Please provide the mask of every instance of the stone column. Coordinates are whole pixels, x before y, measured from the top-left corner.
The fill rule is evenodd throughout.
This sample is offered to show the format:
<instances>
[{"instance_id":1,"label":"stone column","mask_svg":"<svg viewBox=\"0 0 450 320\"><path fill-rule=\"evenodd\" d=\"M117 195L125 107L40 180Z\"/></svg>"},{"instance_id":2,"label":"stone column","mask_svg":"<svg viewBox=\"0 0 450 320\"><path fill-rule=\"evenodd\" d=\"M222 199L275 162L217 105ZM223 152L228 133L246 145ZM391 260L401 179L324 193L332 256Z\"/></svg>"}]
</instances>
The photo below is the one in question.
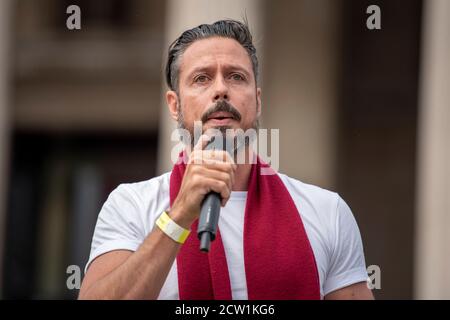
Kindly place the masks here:
<instances>
[{"instance_id":1,"label":"stone column","mask_svg":"<svg viewBox=\"0 0 450 320\"><path fill-rule=\"evenodd\" d=\"M316 184L325 188L334 188L336 181L336 157L339 87L341 28L341 13L342 1L316 0L299 0L288 3L276 1L269 1L267 9L267 25L264 39L266 62L263 67L264 78L262 106L263 127L276 129L280 129L280 171L305 182Z\"/></svg>"},{"instance_id":2,"label":"stone column","mask_svg":"<svg viewBox=\"0 0 450 320\"><path fill-rule=\"evenodd\" d=\"M418 167L416 195L417 202L416 211L415 282L415 299L450 299L450 236L450 97L450 62L449 58L450 46L450 0L429 0L424 2L422 67L421 74L419 123L418 142Z\"/></svg>"},{"instance_id":3,"label":"stone column","mask_svg":"<svg viewBox=\"0 0 450 320\"><path fill-rule=\"evenodd\" d=\"M9 113L10 105L9 93L10 89L10 62L9 58L11 48L10 44L11 38L11 18L13 15L13 2L10 0L4 0L0 2L0 290L2 288L3 270L3 261L5 234L6 208L8 177L9 169L8 171L10 128L10 117ZM0 297L3 293L0 291Z\"/></svg>"}]
</instances>

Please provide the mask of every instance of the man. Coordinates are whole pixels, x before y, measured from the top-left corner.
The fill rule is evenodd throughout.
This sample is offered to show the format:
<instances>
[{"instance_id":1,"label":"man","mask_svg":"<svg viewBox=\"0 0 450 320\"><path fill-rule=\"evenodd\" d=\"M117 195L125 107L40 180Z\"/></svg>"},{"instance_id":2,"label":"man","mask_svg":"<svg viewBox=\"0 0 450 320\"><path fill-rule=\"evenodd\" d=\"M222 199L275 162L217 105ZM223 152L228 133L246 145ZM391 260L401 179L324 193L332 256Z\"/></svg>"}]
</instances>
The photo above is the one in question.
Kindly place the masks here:
<instances>
[{"instance_id":1,"label":"man","mask_svg":"<svg viewBox=\"0 0 450 320\"><path fill-rule=\"evenodd\" d=\"M92 243L92 249L80 293L81 299L346 299L373 299L366 283L367 276L362 245L358 228L350 209L337 194L299 181L279 173L263 175L262 170L271 168L257 158L257 163L235 163L236 158L224 151L205 149L212 137L204 134L195 144L194 148L182 154L180 159L188 160L178 162L170 172L144 182L121 185L110 194L99 215ZM223 20L210 25L201 25L182 34L170 47L166 71L167 82L170 88L166 95L167 104L173 119L178 121L180 127L194 133L194 121L202 121L202 131L206 133L212 129L256 129L261 111L261 90L257 85L258 63L250 32L245 24L231 20ZM209 253L200 252L196 233L201 205L205 195L213 191L221 195L221 206L217 237L213 242ZM246 143L238 152L252 153Z\"/></svg>"}]
</instances>

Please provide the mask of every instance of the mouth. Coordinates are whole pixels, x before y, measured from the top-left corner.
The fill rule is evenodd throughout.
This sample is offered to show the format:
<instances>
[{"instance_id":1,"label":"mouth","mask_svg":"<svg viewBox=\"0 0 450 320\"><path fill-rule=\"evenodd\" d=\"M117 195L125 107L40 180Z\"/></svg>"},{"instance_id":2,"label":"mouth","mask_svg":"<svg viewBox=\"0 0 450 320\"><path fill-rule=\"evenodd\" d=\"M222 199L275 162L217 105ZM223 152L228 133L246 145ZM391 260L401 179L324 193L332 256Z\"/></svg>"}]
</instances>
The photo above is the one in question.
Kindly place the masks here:
<instances>
[{"instance_id":1,"label":"mouth","mask_svg":"<svg viewBox=\"0 0 450 320\"><path fill-rule=\"evenodd\" d=\"M235 118L231 113L225 112L215 112L208 117L208 121L212 120L215 121L228 121L235 120Z\"/></svg>"}]
</instances>

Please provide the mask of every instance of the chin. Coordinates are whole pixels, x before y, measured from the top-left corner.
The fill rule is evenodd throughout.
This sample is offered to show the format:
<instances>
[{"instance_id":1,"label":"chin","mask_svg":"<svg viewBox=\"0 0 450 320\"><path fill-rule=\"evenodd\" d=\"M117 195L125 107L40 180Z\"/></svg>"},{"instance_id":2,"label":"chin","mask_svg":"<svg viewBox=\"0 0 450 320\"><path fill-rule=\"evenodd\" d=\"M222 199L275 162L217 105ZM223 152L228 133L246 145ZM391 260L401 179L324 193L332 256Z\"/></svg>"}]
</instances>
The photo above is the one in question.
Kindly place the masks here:
<instances>
[{"instance_id":1,"label":"chin","mask_svg":"<svg viewBox=\"0 0 450 320\"><path fill-rule=\"evenodd\" d=\"M222 133L226 133L226 130L232 129L233 130L242 129L238 126L230 125L208 125L210 126L205 126L203 132L207 131L209 129L216 129L222 132Z\"/></svg>"}]
</instances>

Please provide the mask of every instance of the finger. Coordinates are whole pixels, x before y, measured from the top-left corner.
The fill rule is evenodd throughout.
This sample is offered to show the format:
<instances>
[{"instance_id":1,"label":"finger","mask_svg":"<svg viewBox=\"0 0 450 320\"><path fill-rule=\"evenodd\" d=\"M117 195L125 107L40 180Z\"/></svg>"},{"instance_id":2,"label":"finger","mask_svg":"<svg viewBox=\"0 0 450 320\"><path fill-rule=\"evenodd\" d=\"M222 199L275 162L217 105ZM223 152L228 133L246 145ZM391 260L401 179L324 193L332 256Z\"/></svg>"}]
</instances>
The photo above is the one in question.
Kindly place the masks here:
<instances>
[{"instance_id":1,"label":"finger","mask_svg":"<svg viewBox=\"0 0 450 320\"><path fill-rule=\"evenodd\" d=\"M202 135L200 136L189 157L189 159L188 163L193 163L191 162L198 164L202 162L202 160L203 156L202 155L199 160L198 155L199 154L201 155L202 151L206 146L210 140L212 138L207 135Z\"/></svg>"},{"instance_id":2,"label":"finger","mask_svg":"<svg viewBox=\"0 0 450 320\"><path fill-rule=\"evenodd\" d=\"M205 179L205 183L208 187L211 190L217 193L219 193L222 199L221 204L225 204L228 200L230 196L231 190L225 182L223 181L212 179Z\"/></svg>"},{"instance_id":3,"label":"finger","mask_svg":"<svg viewBox=\"0 0 450 320\"><path fill-rule=\"evenodd\" d=\"M212 179L225 182L230 190L232 189L233 182L234 178L234 174L231 172L220 171L212 169L203 168L202 172L201 173L203 177L208 178L212 178Z\"/></svg>"},{"instance_id":4,"label":"finger","mask_svg":"<svg viewBox=\"0 0 450 320\"><path fill-rule=\"evenodd\" d=\"M202 158L205 160L213 160L231 163L233 164L235 163L233 158L227 151L219 150L203 150L202 153Z\"/></svg>"},{"instance_id":5,"label":"finger","mask_svg":"<svg viewBox=\"0 0 450 320\"><path fill-rule=\"evenodd\" d=\"M225 207L226 204L229 199L222 198L221 202L221 206L224 207Z\"/></svg>"},{"instance_id":6,"label":"finger","mask_svg":"<svg viewBox=\"0 0 450 320\"><path fill-rule=\"evenodd\" d=\"M190 165L190 172L194 174L195 176L211 178L217 179L225 181L229 184L229 188L232 189L235 181L235 169L232 165L228 163L218 162L219 163L199 164L194 164Z\"/></svg>"},{"instance_id":7,"label":"finger","mask_svg":"<svg viewBox=\"0 0 450 320\"><path fill-rule=\"evenodd\" d=\"M228 163L220 162L216 162L214 163L207 163L203 164L203 166L204 168L216 171L222 172L229 175L234 179L235 171L236 170L235 165L230 164Z\"/></svg>"},{"instance_id":8,"label":"finger","mask_svg":"<svg viewBox=\"0 0 450 320\"><path fill-rule=\"evenodd\" d=\"M211 140L211 137L207 135L203 134L202 134L196 144L193 149L194 151L198 150L196 151L202 150L206 147L207 143Z\"/></svg>"},{"instance_id":9,"label":"finger","mask_svg":"<svg viewBox=\"0 0 450 320\"><path fill-rule=\"evenodd\" d=\"M226 179L226 181L220 179L224 177L218 178L217 177L219 176L213 177L206 177L204 176L199 179L195 179L199 182L198 183L195 188L199 188L203 190L202 193L205 195L210 192L215 192L219 194L220 194L221 198L229 198L231 191L230 182L229 184L229 179ZM218 174L222 174L220 173L215 173ZM194 188L194 186L191 187Z\"/></svg>"},{"instance_id":10,"label":"finger","mask_svg":"<svg viewBox=\"0 0 450 320\"><path fill-rule=\"evenodd\" d=\"M205 184L205 181L209 181L212 179L221 182L225 182L229 190L231 190L234 182L234 173L231 172L221 171L213 169L209 169L204 166L196 165L191 166L193 172L195 172L191 180L193 184L190 186L194 187L198 186L205 189L207 193L209 186Z\"/></svg>"},{"instance_id":11,"label":"finger","mask_svg":"<svg viewBox=\"0 0 450 320\"><path fill-rule=\"evenodd\" d=\"M192 160L195 164L200 164L210 169L214 169L227 172L233 172L237 169L237 165L229 162L225 162L217 159L211 159L207 157L197 153L197 154L193 155Z\"/></svg>"}]
</instances>

